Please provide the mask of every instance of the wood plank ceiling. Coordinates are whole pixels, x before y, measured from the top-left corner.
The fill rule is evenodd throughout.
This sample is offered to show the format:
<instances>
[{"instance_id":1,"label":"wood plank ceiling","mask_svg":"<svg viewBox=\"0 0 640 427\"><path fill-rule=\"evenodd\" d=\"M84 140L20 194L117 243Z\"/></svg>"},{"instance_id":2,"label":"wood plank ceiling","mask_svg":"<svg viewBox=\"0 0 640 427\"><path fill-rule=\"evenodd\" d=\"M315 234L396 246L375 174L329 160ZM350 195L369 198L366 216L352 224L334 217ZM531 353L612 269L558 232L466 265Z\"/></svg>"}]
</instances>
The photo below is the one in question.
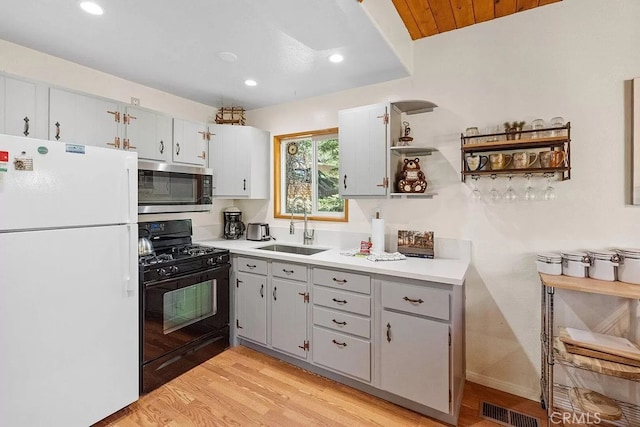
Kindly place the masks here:
<instances>
[{"instance_id":1,"label":"wood plank ceiling","mask_svg":"<svg viewBox=\"0 0 640 427\"><path fill-rule=\"evenodd\" d=\"M412 39L415 40L444 32L487 21L563 0L392 0Z\"/></svg>"}]
</instances>

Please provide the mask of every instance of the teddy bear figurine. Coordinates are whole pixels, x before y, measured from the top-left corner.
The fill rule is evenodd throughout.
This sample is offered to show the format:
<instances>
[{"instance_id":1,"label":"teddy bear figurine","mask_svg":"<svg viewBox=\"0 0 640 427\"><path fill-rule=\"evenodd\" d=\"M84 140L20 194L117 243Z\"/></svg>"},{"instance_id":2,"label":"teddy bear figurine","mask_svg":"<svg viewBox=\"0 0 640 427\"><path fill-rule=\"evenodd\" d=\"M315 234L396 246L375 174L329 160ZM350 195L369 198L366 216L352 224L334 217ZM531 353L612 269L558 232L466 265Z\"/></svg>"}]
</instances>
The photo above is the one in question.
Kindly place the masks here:
<instances>
[{"instance_id":1,"label":"teddy bear figurine","mask_svg":"<svg viewBox=\"0 0 640 427\"><path fill-rule=\"evenodd\" d=\"M420 169L419 161L418 157L413 159L404 159L404 164L402 170L398 175L397 180L397 191L404 193L422 193L426 190L427 186L424 173Z\"/></svg>"}]
</instances>

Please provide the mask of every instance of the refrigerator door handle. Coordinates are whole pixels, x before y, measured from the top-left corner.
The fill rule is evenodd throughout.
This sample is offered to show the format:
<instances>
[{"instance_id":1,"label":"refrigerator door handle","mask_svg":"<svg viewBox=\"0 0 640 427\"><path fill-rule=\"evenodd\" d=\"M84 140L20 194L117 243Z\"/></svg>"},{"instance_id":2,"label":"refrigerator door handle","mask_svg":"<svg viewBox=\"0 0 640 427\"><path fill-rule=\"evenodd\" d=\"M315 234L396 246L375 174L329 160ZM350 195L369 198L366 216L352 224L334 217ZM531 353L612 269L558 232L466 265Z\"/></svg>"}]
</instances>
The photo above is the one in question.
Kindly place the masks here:
<instances>
[{"instance_id":1,"label":"refrigerator door handle","mask_svg":"<svg viewBox=\"0 0 640 427\"><path fill-rule=\"evenodd\" d=\"M138 172L137 156L132 156L126 158L127 180L127 196L128 204L127 208L128 214L127 223L137 223L138 204L137 181L137 170Z\"/></svg>"},{"instance_id":2,"label":"refrigerator door handle","mask_svg":"<svg viewBox=\"0 0 640 427\"><path fill-rule=\"evenodd\" d=\"M134 253L134 250L137 245L138 235L137 224L127 224L128 239L127 246L127 270L125 280L125 288L127 296L131 297L135 296L135 291L137 287L138 283L137 279L138 275L138 270L137 253Z\"/></svg>"}]
</instances>

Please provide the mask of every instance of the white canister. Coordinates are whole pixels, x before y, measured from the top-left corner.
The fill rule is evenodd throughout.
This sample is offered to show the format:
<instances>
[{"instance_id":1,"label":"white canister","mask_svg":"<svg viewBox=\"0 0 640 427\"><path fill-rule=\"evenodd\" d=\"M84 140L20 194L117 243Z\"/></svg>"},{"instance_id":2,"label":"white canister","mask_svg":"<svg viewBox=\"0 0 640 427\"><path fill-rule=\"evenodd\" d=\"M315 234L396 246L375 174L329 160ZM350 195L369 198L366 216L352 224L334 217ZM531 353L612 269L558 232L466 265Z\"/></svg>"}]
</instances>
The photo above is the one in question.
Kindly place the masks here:
<instances>
[{"instance_id":1,"label":"white canister","mask_svg":"<svg viewBox=\"0 0 640 427\"><path fill-rule=\"evenodd\" d=\"M616 281L616 269L618 265L619 258L617 253L609 250L598 250L596 251L587 251L591 265L589 268L589 277L600 280L607 281Z\"/></svg>"},{"instance_id":2,"label":"white canister","mask_svg":"<svg viewBox=\"0 0 640 427\"><path fill-rule=\"evenodd\" d=\"M568 276L584 278L588 275L587 271L590 264L588 256L586 252L561 252L562 260L562 274Z\"/></svg>"},{"instance_id":3,"label":"white canister","mask_svg":"<svg viewBox=\"0 0 640 427\"><path fill-rule=\"evenodd\" d=\"M614 251L618 254L619 260L619 264L617 269L618 279L620 281L633 284L640 284L640 249L617 249Z\"/></svg>"},{"instance_id":4,"label":"white canister","mask_svg":"<svg viewBox=\"0 0 640 427\"><path fill-rule=\"evenodd\" d=\"M537 254L537 259L536 263L538 272L551 275L562 275L562 256L558 253L554 253L550 252L548 253L541 253Z\"/></svg>"}]
</instances>

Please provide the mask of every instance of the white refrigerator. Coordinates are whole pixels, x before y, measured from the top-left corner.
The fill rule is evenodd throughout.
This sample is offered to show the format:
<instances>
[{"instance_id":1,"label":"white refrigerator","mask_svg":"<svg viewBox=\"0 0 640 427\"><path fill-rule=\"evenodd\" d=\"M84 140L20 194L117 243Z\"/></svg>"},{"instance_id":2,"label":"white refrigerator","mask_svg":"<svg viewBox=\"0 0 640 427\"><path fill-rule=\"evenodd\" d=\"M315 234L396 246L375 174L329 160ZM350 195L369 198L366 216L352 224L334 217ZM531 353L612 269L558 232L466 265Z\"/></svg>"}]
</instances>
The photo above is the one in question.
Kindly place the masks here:
<instances>
[{"instance_id":1,"label":"white refrigerator","mask_svg":"<svg viewBox=\"0 0 640 427\"><path fill-rule=\"evenodd\" d=\"M0 426L88 426L137 400L139 395L139 346L137 232L137 153L5 135L0 135Z\"/></svg>"}]
</instances>

